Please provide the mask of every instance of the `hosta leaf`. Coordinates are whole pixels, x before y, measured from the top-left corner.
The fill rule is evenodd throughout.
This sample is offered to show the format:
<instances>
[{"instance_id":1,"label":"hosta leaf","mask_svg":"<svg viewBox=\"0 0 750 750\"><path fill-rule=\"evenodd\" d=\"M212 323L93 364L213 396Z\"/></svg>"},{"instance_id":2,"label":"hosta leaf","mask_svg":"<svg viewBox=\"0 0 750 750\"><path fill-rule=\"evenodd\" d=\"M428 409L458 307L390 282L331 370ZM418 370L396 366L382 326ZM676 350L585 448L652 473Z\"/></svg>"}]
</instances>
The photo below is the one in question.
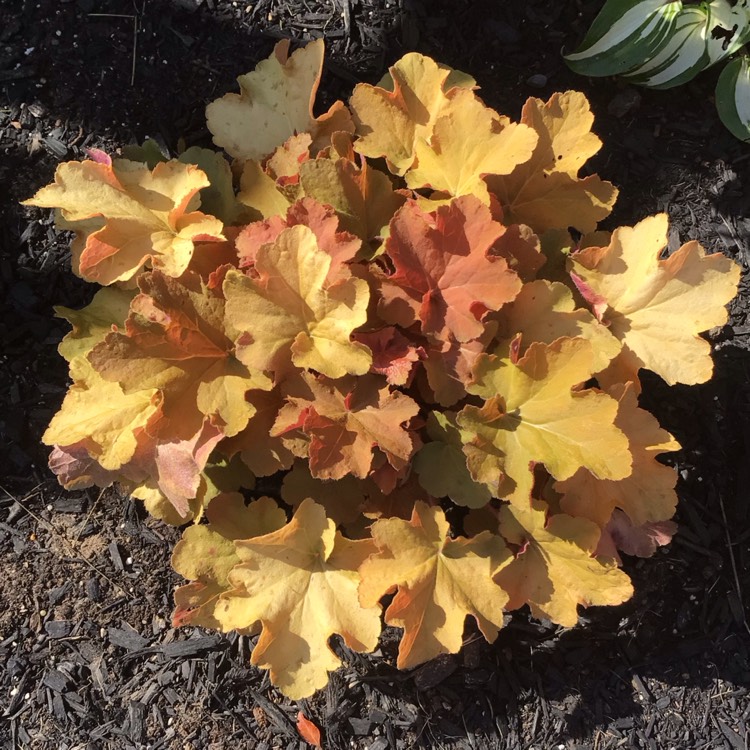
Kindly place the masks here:
<instances>
[{"instance_id":1,"label":"hosta leaf","mask_svg":"<svg viewBox=\"0 0 750 750\"><path fill-rule=\"evenodd\" d=\"M309 132L318 148L326 146L332 132L343 130L351 132L353 127L349 113L341 101L337 102L322 116L315 118L312 110L323 67L324 45L322 40L313 41L289 55L290 40L283 40L277 43L271 56L257 65L255 70L238 78L241 94L228 94L208 105L206 111L207 123L215 144L223 148L234 158L260 160L270 154L290 137L298 133Z\"/></svg>"},{"instance_id":2,"label":"hosta leaf","mask_svg":"<svg viewBox=\"0 0 750 750\"><path fill-rule=\"evenodd\" d=\"M530 160L518 166L507 176L487 176L489 190L496 195L502 205L505 223L526 224L539 234L552 229L566 229L571 225L583 233L595 231L597 223L610 214L618 192L611 183L603 181L594 174L579 179L578 172L582 165L601 148L601 142L591 131L593 116L585 96L578 92L555 93L546 103L536 98L530 98L523 107L521 123L532 127L538 135L538 142Z\"/></svg>"},{"instance_id":3,"label":"hosta leaf","mask_svg":"<svg viewBox=\"0 0 750 750\"><path fill-rule=\"evenodd\" d=\"M379 312L386 321L397 323L406 327L419 320L423 332L442 337L451 336L462 342L477 338L485 331L481 321L487 310L496 310L513 299L521 288L521 280L508 267L504 259L491 256L488 251L503 232L503 227L492 219L489 209L474 196L464 196L428 215L412 202L401 208L392 221L390 236L386 244L386 251L396 271L382 284Z\"/></svg>"},{"instance_id":4,"label":"hosta leaf","mask_svg":"<svg viewBox=\"0 0 750 750\"><path fill-rule=\"evenodd\" d=\"M565 55L566 62L576 73L592 76L606 76L624 73L651 58L673 31L676 16L682 8L682 1L668 2L664 0L607 0L577 51Z\"/></svg>"},{"instance_id":5,"label":"hosta leaf","mask_svg":"<svg viewBox=\"0 0 750 750\"><path fill-rule=\"evenodd\" d=\"M716 89L716 106L720 117L723 123L735 137L746 142L750 142L750 59L746 56L741 56L727 64L719 77Z\"/></svg>"},{"instance_id":6,"label":"hosta leaf","mask_svg":"<svg viewBox=\"0 0 750 750\"><path fill-rule=\"evenodd\" d=\"M205 174L195 166L174 161L160 163L151 171L143 164L117 159L112 165L91 161L62 163L57 167L54 183L42 189L23 205L60 208L67 227L85 234L85 243L73 270L87 280L106 285L131 279L145 266L150 266L172 277L180 276L189 266L196 242L204 240L221 241L223 225L218 219L195 210L199 204L198 192L210 184Z\"/></svg>"},{"instance_id":7,"label":"hosta leaf","mask_svg":"<svg viewBox=\"0 0 750 750\"><path fill-rule=\"evenodd\" d=\"M690 80L710 63L706 45L706 37L710 33L709 24L710 15L704 6L683 8L675 20L675 28L658 52L643 63L624 76L634 83L652 88L670 88Z\"/></svg>"},{"instance_id":8,"label":"hosta leaf","mask_svg":"<svg viewBox=\"0 0 750 750\"><path fill-rule=\"evenodd\" d=\"M366 321L369 290L366 282L352 277L348 270L341 268L336 281L325 285L332 262L331 256L319 247L314 233L307 227L299 225L282 231L275 242L261 247L256 255L255 268L259 278L251 278L236 271L229 271L224 282L224 293L227 299L227 314L237 329L245 334L239 341L238 358L251 369L274 371L278 375L289 371L291 365L314 370L333 378L348 374L363 374L369 370L372 359L368 348L350 340L351 333Z\"/></svg>"},{"instance_id":9,"label":"hosta leaf","mask_svg":"<svg viewBox=\"0 0 750 750\"><path fill-rule=\"evenodd\" d=\"M512 123L484 105L471 90L459 89L452 93L435 121L429 139L420 136L415 143L416 164L406 173L406 183L411 189L428 188L453 196L474 195L489 205L489 195L483 177L488 174L507 175L516 167L530 158L538 139L536 133L528 126Z\"/></svg>"},{"instance_id":10,"label":"hosta leaf","mask_svg":"<svg viewBox=\"0 0 750 750\"><path fill-rule=\"evenodd\" d=\"M249 627L260 620L263 629L251 657L252 664L270 670L271 681L289 698L298 699L310 696L327 683L329 673L342 664L327 642L333 634L340 635L348 647L359 652L370 652L376 647L380 629L380 609L376 604L361 606L358 598L359 566L375 550L372 541L349 541L336 531L334 522L327 518L322 507L308 498L300 505L291 521L281 529L257 538L236 541L234 549L242 562L231 570L228 581L236 588L216 604L215 615L225 630Z\"/></svg>"},{"instance_id":11,"label":"hosta leaf","mask_svg":"<svg viewBox=\"0 0 750 750\"><path fill-rule=\"evenodd\" d=\"M629 384L612 391L612 395L619 397L619 407L615 423L629 439L633 462L632 472L630 476L617 481L596 478L585 469L579 469L571 478L555 483L555 489L563 496L560 502L562 510L574 516L588 518L603 527L609 519L615 507L621 508L636 525L667 520L673 516L677 503L677 496L674 489L677 479L675 470L658 462L655 457L664 452L679 450L680 446L669 433L659 427L657 420L648 412L638 407L635 389Z\"/></svg>"},{"instance_id":12,"label":"hosta leaf","mask_svg":"<svg viewBox=\"0 0 750 750\"><path fill-rule=\"evenodd\" d=\"M494 356L481 355L474 369L476 382L468 390L486 400L482 407L466 406L457 417L471 474L477 481L485 483L495 497L505 496L521 504L528 502L533 482L533 465L541 462L556 479L567 479L583 466L600 478L620 479L630 475L631 463L627 437L613 424L617 411L617 402L606 394L590 389L572 391L593 375L594 357L591 344L583 339L559 339L551 345L533 343L517 363Z\"/></svg>"},{"instance_id":13,"label":"hosta leaf","mask_svg":"<svg viewBox=\"0 0 750 750\"><path fill-rule=\"evenodd\" d=\"M238 335L228 318L221 289L206 286L197 276L187 274L177 281L155 271L139 278L141 293L131 302L131 313L123 332L112 332L88 355L97 371L108 381L119 383L127 394L151 388L158 388L164 396L164 412L167 422L159 431L163 439L187 439L196 433L205 418L216 420L225 436L235 435L243 429L254 410L244 396L252 389L268 389L271 384L261 373L250 370L235 357L233 340Z\"/></svg>"},{"instance_id":14,"label":"hosta leaf","mask_svg":"<svg viewBox=\"0 0 750 750\"><path fill-rule=\"evenodd\" d=\"M399 669L411 668L445 653L457 653L461 647L466 616L473 616L486 639L493 643L503 623L503 608L507 599L502 589L493 582L492 577L510 558L501 538L486 531L470 539L449 537L449 525L441 509L417 502L410 521L394 518L377 520L372 527L372 536L379 551L361 566L360 600L364 606L373 606L386 594L398 589L384 616L387 623L404 629L397 662Z\"/></svg>"},{"instance_id":15,"label":"hosta leaf","mask_svg":"<svg viewBox=\"0 0 750 750\"><path fill-rule=\"evenodd\" d=\"M613 565L606 564L593 557L601 533L599 527L591 521L562 514L547 516L545 503L535 502L530 506L520 508L513 505L503 507L500 512L500 529L506 540L521 547L515 559L495 575L495 580L509 595L508 609L516 609L528 603L533 615L570 628L578 622L577 606L621 604L632 596L633 590L628 576Z\"/></svg>"},{"instance_id":16,"label":"hosta leaf","mask_svg":"<svg viewBox=\"0 0 750 750\"><path fill-rule=\"evenodd\" d=\"M634 376L639 367L650 369L670 384L678 383L695 384L709 380L713 369L709 344L697 334L727 322L726 305L736 294L740 273L739 266L720 253L706 256L701 246L695 241L687 243L665 260L660 260L660 254L667 244L668 217L663 214L643 220L634 227L616 229L608 247L584 249L569 258L570 270L586 298L596 298L601 320L623 344Z\"/></svg>"}]
</instances>

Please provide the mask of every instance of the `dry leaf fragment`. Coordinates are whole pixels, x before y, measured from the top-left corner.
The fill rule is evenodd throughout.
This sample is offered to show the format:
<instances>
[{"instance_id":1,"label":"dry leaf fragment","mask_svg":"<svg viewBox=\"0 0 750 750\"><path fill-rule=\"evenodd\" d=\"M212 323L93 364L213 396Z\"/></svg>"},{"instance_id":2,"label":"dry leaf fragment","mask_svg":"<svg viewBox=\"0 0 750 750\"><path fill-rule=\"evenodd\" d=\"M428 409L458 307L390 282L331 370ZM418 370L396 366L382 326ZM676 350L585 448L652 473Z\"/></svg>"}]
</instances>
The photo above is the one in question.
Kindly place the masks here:
<instances>
[{"instance_id":1,"label":"dry leaf fragment","mask_svg":"<svg viewBox=\"0 0 750 750\"><path fill-rule=\"evenodd\" d=\"M567 627L575 626L578 620L577 605L614 605L622 603L632 596L633 590L628 576L613 565L606 564L593 557L601 532L599 527L590 520L559 514L547 518L546 505L538 501L523 509L511 504L500 509L500 531L508 541L521 547L515 559L495 575L495 580L509 595L508 609L516 609L528 603L534 616L547 619Z\"/></svg>"},{"instance_id":2,"label":"dry leaf fragment","mask_svg":"<svg viewBox=\"0 0 750 750\"><path fill-rule=\"evenodd\" d=\"M131 279L145 266L151 266L173 277L180 276L188 267L197 241L218 241L224 239L222 221L195 210L199 202L198 192L210 184L205 174L196 166L173 161L160 163L151 171L143 164L116 159L111 165L90 161L61 163L57 169L54 183L43 188L23 205L62 209L63 225L85 236L85 242L73 270L87 280L106 285Z\"/></svg>"},{"instance_id":3,"label":"dry leaf fragment","mask_svg":"<svg viewBox=\"0 0 750 750\"><path fill-rule=\"evenodd\" d=\"M330 142L330 134L336 131L354 132L351 117L343 102L337 102L322 116L315 118L312 110L323 67L324 45L322 40L313 41L289 55L290 40L282 40L277 43L271 56L257 65L254 71L238 77L241 94L228 94L208 105L206 109L207 125L213 136L214 143L235 158L261 160L292 136L302 133L310 133L316 151Z\"/></svg>"},{"instance_id":4,"label":"dry leaf fragment","mask_svg":"<svg viewBox=\"0 0 750 750\"><path fill-rule=\"evenodd\" d=\"M338 668L341 663L327 643L333 634L341 635L348 647L361 653L375 649L380 631L380 608L376 604L360 606L357 590L360 580L358 570L363 561L375 550L371 541L350 541L337 532L333 521L327 519L323 508L309 499L300 505L291 521L281 529L260 537L234 542L241 563L229 573L229 582L237 588L222 598L216 607L216 616L226 630L248 626L260 620L263 630L252 654L251 663L270 671L271 681L289 698L298 699L310 696L326 684L329 672Z\"/></svg>"},{"instance_id":5,"label":"dry leaf fragment","mask_svg":"<svg viewBox=\"0 0 750 750\"><path fill-rule=\"evenodd\" d=\"M511 558L500 537L486 532L469 539L448 537L449 525L441 509L416 502L410 522L395 518L377 520L372 527L372 536L379 550L361 566L360 600L364 606L373 606L387 593L398 590L384 617L387 623L404 629L397 662L398 669L411 668L445 653L457 653L461 648L466 615L473 616L486 639L493 643L503 623L503 608L507 600L505 593L493 581L492 576Z\"/></svg>"},{"instance_id":6,"label":"dry leaf fragment","mask_svg":"<svg viewBox=\"0 0 750 750\"><path fill-rule=\"evenodd\" d=\"M299 733L303 740L309 744L319 749L321 748L321 733L319 728L301 712L298 712L297 721L296 725Z\"/></svg>"},{"instance_id":7,"label":"dry leaf fragment","mask_svg":"<svg viewBox=\"0 0 750 750\"><path fill-rule=\"evenodd\" d=\"M640 366L655 372L671 385L676 383L695 384L707 381L713 372L710 344L698 335L702 332L727 322L728 314L725 305L736 295L741 269L734 261L719 253L707 256L698 242L690 241L663 261L658 258L667 244L668 218L666 213L644 219L635 226L616 229L608 246L599 248L589 247L571 256L569 267L585 297L593 296L600 318L623 344L633 380Z\"/></svg>"},{"instance_id":8,"label":"dry leaf fragment","mask_svg":"<svg viewBox=\"0 0 750 750\"><path fill-rule=\"evenodd\" d=\"M533 464L542 462L551 475L559 479L567 479L583 466L601 478L622 479L631 473L631 459L627 438L614 423L617 411L617 401L606 394L592 389L572 390L592 376L594 356L591 345L587 340L562 338L549 345L534 343L517 362L495 356L481 355L475 366L475 383L468 390L486 400L482 407L466 406L457 417L471 474L476 480L485 483L495 497L504 497L521 504L528 503L533 483Z\"/></svg>"}]
</instances>

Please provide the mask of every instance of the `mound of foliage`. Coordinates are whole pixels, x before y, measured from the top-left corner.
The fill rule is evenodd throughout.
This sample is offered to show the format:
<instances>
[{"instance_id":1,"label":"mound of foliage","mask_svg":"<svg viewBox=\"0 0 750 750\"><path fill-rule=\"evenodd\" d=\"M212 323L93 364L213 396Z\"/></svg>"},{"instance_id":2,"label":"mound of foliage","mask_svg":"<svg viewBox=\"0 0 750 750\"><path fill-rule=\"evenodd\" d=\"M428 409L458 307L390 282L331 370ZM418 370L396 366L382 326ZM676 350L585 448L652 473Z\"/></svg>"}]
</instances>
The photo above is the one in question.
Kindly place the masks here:
<instances>
[{"instance_id":1,"label":"mound of foliage","mask_svg":"<svg viewBox=\"0 0 750 750\"><path fill-rule=\"evenodd\" d=\"M640 368L651 369L669 383L702 383L712 375L710 346L698 333L726 322L725 304L735 295L740 268L692 241L664 259L668 227L663 214L611 233L596 230L614 204L618 190L595 175L578 176L585 162L600 149L586 97L573 91L528 101L517 123L485 106L471 77L409 53L376 85L358 84L347 107L340 101L319 117L311 109L323 65L323 43L317 40L289 56L287 41L239 81L241 91L209 104L206 117L215 142L231 157L197 147L169 160L149 142L115 159L93 150L88 161L60 164L54 181L26 204L57 208L59 227L74 231L72 270L102 287L84 310L58 309L73 326L59 348L70 364L72 386L43 439L54 446L49 464L67 489L118 483L160 519L187 525L172 562L189 583L177 589L174 622L259 635L251 658L288 697L302 698L323 687L340 662L328 644L333 634L360 653L377 647L383 598L394 593L383 620L403 630L397 665L405 669L460 648L468 615L489 641L496 638L506 612L528 604L533 614L568 627L576 624L578 605L616 605L633 593L618 552L647 556L674 533L675 473L657 458L680 447L638 403Z\"/></svg>"}]
</instances>

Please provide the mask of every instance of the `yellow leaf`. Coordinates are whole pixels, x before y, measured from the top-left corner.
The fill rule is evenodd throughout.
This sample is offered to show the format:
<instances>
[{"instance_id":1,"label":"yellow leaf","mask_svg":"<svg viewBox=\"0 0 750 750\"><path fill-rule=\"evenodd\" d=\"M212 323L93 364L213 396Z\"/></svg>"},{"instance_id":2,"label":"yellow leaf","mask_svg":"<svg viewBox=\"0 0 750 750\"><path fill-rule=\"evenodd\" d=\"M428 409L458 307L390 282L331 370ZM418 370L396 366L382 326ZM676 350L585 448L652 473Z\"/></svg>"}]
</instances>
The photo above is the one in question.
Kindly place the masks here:
<instances>
[{"instance_id":1,"label":"yellow leaf","mask_svg":"<svg viewBox=\"0 0 750 750\"><path fill-rule=\"evenodd\" d=\"M659 427L657 420L648 412L638 407L636 394L632 384L616 386L610 393L619 398L619 408L615 423L629 439L633 460L632 475L618 481L598 479L584 469L579 469L571 478L555 483L555 490L563 495L560 504L564 511L574 516L588 518L602 527L608 522L615 507L622 508L635 526L668 520L673 516L677 505L675 487L677 478L675 469L657 462L656 456L664 452L680 450L680 446L669 433Z\"/></svg>"},{"instance_id":2,"label":"yellow leaf","mask_svg":"<svg viewBox=\"0 0 750 750\"><path fill-rule=\"evenodd\" d=\"M706 256L702 247L695 241L688 242L665 260L658 259L667 242L668 216L661 214L645 219L634 227L623 227L615 230L609 245L601 248L587 248L570 257L569 266L580 290L593 304L602 321L624 345L623 351L634 370L643 367L657 373L668 383L698 384L710 379L713 369L710 344L698 334L727 322L728 315L725 305L736 295L740 274L739 266L720 252Z\"/></svg>"},{"instance_id":3,"label":"yellow leaf","mask_svg":"<svg viewBox=\"0 0 750 750\"><path fill-rule=\"evenodd\" d=\"M415 145L416 165L406 173L406 183L412 190L426 187L455 196L473 194L489 205L489 194L483 177L489 174L506 175L530 158L537 141L537 134L526 125L513 124L484 105L470 90L456 89L451 95L447 104L443 106L428 139L424 137L417 138Z\"/></svg>"},{"instance_id":4,"label":"yellow leaf","mask_svg":"<svg viewBox=\"0 0 750 750\"><path fill-rule=\"evenodd\" d=\"M162 400L157 390L152 388L144 389L128 394L115 382L107 382L95 371L85 357L76 357L71 364L71 377L75 380L64 400L60 410L53 418L42 439L46 445L70 446L81 441L86 441L87 450L105 470L117 470L132 458L138 445L137 435L133 432L156 422L160 416Z\"/></svg>"},{"instance_id":5,"label":"yellow leaf","mask_svg":"<svg viewBox=\"0 0 750 750\"><path fill-rule=\"evenodd\" d=\"M116 326L123 326L128 315L129 306L135 294L135 290L125 290L115 287L107 287L99 290L94 296L90 304L80 310L74 310L60 306L54 308L57 316L66 319L74 329L66 335L58 347L59 353L70 363L77 356L85 355L109 333Z\"/></svg>"},{"instance_id":6,"label":"yellow leaf","mask_svg":"<svg viewBox=\"0 0 750 750\"><path fill-rule=\"evenodd\" d=\"M244 164L240 179L240 191L236 199L250 210L252 220L264 219L279 215L285 215L291 202L280 189L275 179L266 173L258 161L248 160Z\"/></svg>"},{"instance_id":7,"label":"yellow leaf","mask_svg":"<svg viewBox=\"0 0 750 750\"><path fill-rule=\"evenodd\" d=\"M471 539L449 537L449 525L441 509L416 502L410 522L395 518L377 520L372 527L372 536L379 550L361 566L360 600L364 606L373 606L387 593L399 588L384 617L387 623L404 629L397 662L398 669L411 668L445 653L457 653L461 648L466 616L473 616L486 639L493 643L503 623L503 608L508 598L491 578L510 558L500 537L484 532Z\"/></svg>"},{"instance_id":8,"label":"yellow leaf","mask_svg":"<svg viewBox=\"0 0 750 750\"><path fill-rule=\"evenodd\" d=\"M350 541L337 532L333 521L327 519L323 508L309 499L302 502L291 521L279 530L259 537L235 542L235 550L242 563L234 567L229 575L229 582L237 589L221 598L214 612L225 630L248 626L260 620L263 628L251 659L254 665L270 670L271 681L289 698L298 699L310 696L326 684L329 672L338 668L341 663L327 643L333 634L340 635L348 647L361 653L375 649L380 631L380 609L377 605L361 606L356 592L360 581L358 569L366 557L374 551L371 541Z\"/></svg>"},{"instance_id":9,"label":"yellow leaf","mask_svg":"<svg viewBox=\"0 0 750 750\"><path fill-rule=\"evenodd\" d=\"M306 132L311 134L316 151L330 142L330 133L337 131L353 132L351 116L341 101L334 103L325 115L315 118L312 110L323 67L324 45L322 40L313 41L289 55L289 39L277 43L271 56L257 65L254 71L238 77L241 94L228 94L208 105L206 109L207 125L213 136L214 143L235 158L261 160L292 136Z\"/></svg>"},{"instance_id":10,"label":"yellow leaf","mask_svg":"<svg viewBox=\"0 0 750 750\"><path fill-rule=\"evenodd\" d=\"M534 616L547 619L567 627L575 626L578 620L577 605L617 605L629 599L634 591L627 575L614 566L605 564L592 556L602 533L597 525L588 520L561 514L554 515L547 519L546 506L543 502L535 502L523 509L513 505L503 507L500 512L501 533L509 542L521 546L516 558L495 576L495 580L509 595L508 609L516 609L528 603Z\"/></svg>"},{"instance_id":11,"label":"yellow leaf","mask_svg":"<svg viewBox=\"0 0 750 750\"><path fill-rule=\"evenodd\" d=\"M254 412L253 406L246 398L247 391L258 389L268 390L272 384L262 373L250 370L236 358L233 340L238 334L228 318L220 288L209 287L192 272L176 280L156 272L141 275L139 281L141 292L133 301L125 332L112 332L91 353L90 360L104 379L121 384L126 394L157 387L164 395L164 414L168 421L159 431L160 440L188 439L196 434L206 417L215 420L225 437L235 435L243 429Z\"/></svg>"},{"instance_id":12,"label":"yellow leaf","mask_svg":"<svg viewBox=\"0 0 750 750\"><path fill-rule=\"evenodd\" d=\"M198 192L210 184L205 174L195 166L175 161L160 163L151 171L143 164L117 159L111 166L93 161L63 163L58 166L54 183L42 189L23 204L61 209L63 217L77 230L76 222L82 222L87 238L74 271L85 279L106 285L131 279L146 265L161 270L168 276L178 277L188 268L196 242L204 239L221 240L223 225L218 219L195 210L199 202ZM90 224L93 217L100 217L100 226Z\"/></svg>"},{"instance_id":13,"label":"yellow leaf","mask_svg":"<svg viewBox=\"0 0 750 750\"><path fill-rule=\"evenodd\" d=\"M176 572L192 582L175 590L175 609L173 620L174 626L190 625L221 629L221 623L216 619L215 612L221 594L232 589L229 580L229 572L241 562L235 548L235 540L261 536L281 528L286 522L286 515L271 498L262 497L247 506L241 494L227 493L214 498L207 511L209 525L194 525L185 530L182 538L175 547L172 556L172 565Z\"/></svg>"},{"instance_id":14,"label":"yellow leaf","mask_svg":"<svg viewBox=\"0 0 750 750\"><path fill-rule=\"evenodd\" d=\"M609 215L618 193L612 184L592 175L582 178L577 177L579 168L602 147L600 141L590 130L594 120L585 96L578 92L555 93L546 103L536 98L529 99L523 108L521 123L534 129L538 135L538 142L531 159L518 166L507 176L492 176L487 178L489 189L501 201L505 223L519 223L529 225L537 234L552 229L567 229L570 225L584 233L595 230L597 223Z\"/></svg>"},{"instance_id":15,"label":"yellow leaf","mask_svg":"<svg viewBox=\"0 0 750 750\"><path fill-rule=\"evenodd\" d=\"M288 372L291 363L296 367L315 370L334 379L347 374L362 375L369 370L372 359L369 348L350 340L351 332L366 322L369 289L366 281L352 277L345 267L338 268L335 282L325 284L331 264L331 256L319 248L315 235L309 227L298 225L282 231L274 243L262 246L258 251L255 266L259 279L251 278L237 271L228 272L224 284L228 316L238 330L247 334L238 340L238 358L252 370L272 370L278 375Z\"/></svg>"},{"instance_id":16,"label":"yellow leaf","mask_svg":"<svg viewBox=\"0 0 750 750\"><path fill-rule=\"evenodd\" d=\"M563 283L538 280L525 284L515 299L509 304L504 306L497 317L500 322L499 337L509 339L521 333L521 353L533 342L549 344L561 337L583 338L591 342L594 355L593 367L595 372L604 369L622 348L619 342L588 310L577 308L571 292Z\"/></svg>"},{"instance_id":17,"label":"yellow leaf","mask_svg":"<svg viewBox=\"0 0 750 750\"><path fill-rule=\"evenodd\" d=\"M594 354L590 343L583 339L562 338L549 345L534 343L517 363L494 356L482 355L474 367L475 384L468 387L469 392L486 399L483 407L466 406L457 416L470 470L475 479L486 484L495 497L505 497L521 504L528 503L533 481L533 465L541 462L556 479L567 479L583 466L600 478L621 479L631 474L631 460L627 437L614 424L617 408L615 399L593 389L573 391L593 374Z\"/></svg>"},{"instance_id":18,"label":"yellow leaf","mask_svg":"<svg viewBox=\"0 0 750 750\"><path fill-rule=\"evenodd\" d=\"M450 79L451 69L439 66L431 59L418 53L408 53L390 68L390 76L379 85L359 84L355 87L350 103L355 119L359 138L355 144L355 150L366 157L375 158L385 157L389 168L395 174L402 175L413 165L415 153L415 145L418 138L429 138L438 115L448 101L446 94L454 86L472 85L469 80Z\"/></svg>"}]
</instances>

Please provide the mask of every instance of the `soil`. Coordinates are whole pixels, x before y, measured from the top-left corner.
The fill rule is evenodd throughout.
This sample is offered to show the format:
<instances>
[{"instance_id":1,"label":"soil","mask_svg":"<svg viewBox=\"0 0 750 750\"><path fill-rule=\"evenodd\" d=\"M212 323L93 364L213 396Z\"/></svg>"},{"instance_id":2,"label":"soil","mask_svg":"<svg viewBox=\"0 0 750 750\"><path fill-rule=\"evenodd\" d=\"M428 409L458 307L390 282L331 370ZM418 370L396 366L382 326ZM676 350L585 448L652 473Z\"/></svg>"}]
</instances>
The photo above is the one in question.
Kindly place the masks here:
<instances>
[{"instance_id":1,"label":"soil","mask_svg":"<svg viewBox=\"0 0 750 750\"><path fill-rule=\"evenodd\" d=\"M559 50L575 46L600 6L599 0L239 0L0 0L0 283L2 287L0 409L0 746L7 748L303 748L294 724L299 710L322 729L324 748L564 748L743 749L750 743L750 643L747 606L750 597L750 296L746 275L726 326L708 333L715 349L716 377L702 387L672 387L648 377L642 401L685 447L670 459L679 471L679 535L652 559L625 561L637 594L620 608L585 610L578 627L564 630L516 612L493 646L468 628L464 651L404 674L394 669L398 631L386 630L377 653L364 657L337 646L346 665L317 697L297 703L285 700L247 660L251 645L245 637L169 627L173 588L179 583L167 559L179 533L146 517L139 504L110 490L64 493L49 473L40 437L64 395L67 369L55 349L67 326L53 315L53 305L82 306L94 291L69 273L68 235L55 233L51 213L18 205L51 179L59 161L82 157L85 146L114 151L152 136L173 152L181 145L209 144L203 113L205 103L236 87L234 79L269 54L276 39L326 37L329 55L319 99L321 107L346 96L357 81L375 82L401 54L414 49L475 75L486 103L516 118L525 99L575 87L590 97L604 148L589 166L622 190L608 228L666 210L672 222L670 247L697 238L708 250L732 256L747 271L750 260L750 150L722 128L711 101L718 71L709 71L681 89L665 92L640 91L616 81L578 78L566 69Z\"/></svg>"}]
</instances>

